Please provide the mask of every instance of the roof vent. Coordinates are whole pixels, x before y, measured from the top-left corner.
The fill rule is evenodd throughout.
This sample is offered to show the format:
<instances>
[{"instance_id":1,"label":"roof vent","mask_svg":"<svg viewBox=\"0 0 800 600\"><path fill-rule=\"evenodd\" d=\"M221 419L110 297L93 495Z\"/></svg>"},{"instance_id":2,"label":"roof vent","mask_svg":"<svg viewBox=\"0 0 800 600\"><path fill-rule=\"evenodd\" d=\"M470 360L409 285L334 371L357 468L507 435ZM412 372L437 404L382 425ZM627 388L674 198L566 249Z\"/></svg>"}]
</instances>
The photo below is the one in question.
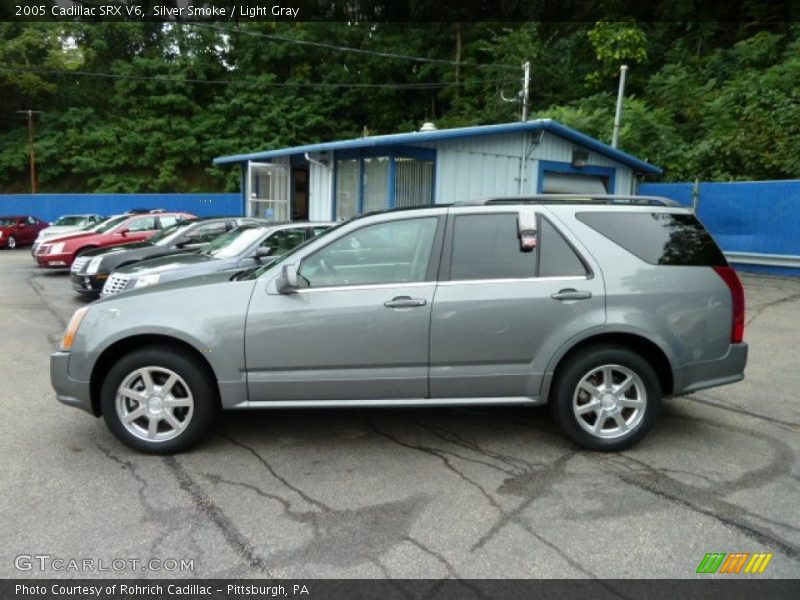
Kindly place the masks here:
<instances>
[{"instance_id":1,"label":"roof vent","mask_svg":"<svg viewBox=\"0 0 800 600\"><path fill-rule=\"evenodd\" d=\"M419 131L422 132L427 132L436 131L437 129L436 125L432 122L428 121L423 124Z\"/></svg>"}]
</instances>

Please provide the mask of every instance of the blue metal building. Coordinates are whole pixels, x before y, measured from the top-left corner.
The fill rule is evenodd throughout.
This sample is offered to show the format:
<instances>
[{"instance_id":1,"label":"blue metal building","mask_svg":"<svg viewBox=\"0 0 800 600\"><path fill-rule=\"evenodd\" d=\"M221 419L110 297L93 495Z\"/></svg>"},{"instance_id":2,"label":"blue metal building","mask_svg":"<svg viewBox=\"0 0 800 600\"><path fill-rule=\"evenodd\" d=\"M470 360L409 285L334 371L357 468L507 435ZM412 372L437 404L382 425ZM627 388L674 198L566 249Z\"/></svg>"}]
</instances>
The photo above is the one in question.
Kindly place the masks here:
<instances>
[{"instance_id":1,"label":"blue metal building","mask_svg":"<svg viewBox=\"0 0 800 600\"><path fill-rule=\"evenodd\" d=\"M418 132L366 137L215 158L214 164L240 164L242 168L242 194L245 213L279 220L319 220L340 219L375 210L440 203L449 203L493 195L513 196L540 193L574 193L579 192L633 194L636 190L636 175L660 174L662 169L552 120L542 119L513 123L437 130L429 126Z\"/></svg>"}]
</instances>

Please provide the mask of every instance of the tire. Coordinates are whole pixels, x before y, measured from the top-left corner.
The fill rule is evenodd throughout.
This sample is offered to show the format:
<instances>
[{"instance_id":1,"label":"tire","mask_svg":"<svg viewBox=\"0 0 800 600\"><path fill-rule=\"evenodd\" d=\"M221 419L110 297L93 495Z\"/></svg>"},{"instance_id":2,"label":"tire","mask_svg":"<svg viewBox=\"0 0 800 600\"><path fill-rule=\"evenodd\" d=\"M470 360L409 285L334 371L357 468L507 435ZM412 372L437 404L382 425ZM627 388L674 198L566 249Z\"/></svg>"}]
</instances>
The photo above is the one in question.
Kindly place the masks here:
<instances>
[{"instance_id":1,"label":"tire","mask_svg":"<svg viewBox=\"0 0 800 600\"><path fill-rule=\"evenodd\" d=\"M101 389L101 409L108 428L122 443L142 452L152 454L171 454L187 450L198 442L210 427L217 405L215 392L217 384L190 353L174 348L145 347L125 355L109 370ZM146 384L148 374L151 383Z\"/></svg>"},{"instance_id":2,"label":"tire","mask_svg":"<svg viewBox=\"0 0 800 600\"><path fill-rule=\"evenodd\" d=\"M16 249L17 245L15 237L12 235L13 236L9 236L7 240L6 245L8 249L12 250Z\"/></svg>"},{"instance_id":3,"label":"tire","mask_svg":"<svg viewBox=\"0 0 800 600\"><path fill-rule=\"evenodd\" d=\"M658 378L653 368L644 358L625 347L614 345L601 345L587 348L568 358L566 363L559 368L549 402L551 413L566 435L578 444L588 449L598 451L620 451L631 447L643 438L653 425L660 411L662 392ZM606 383L610 373L612 391L606 392Z\"/></svg>"}]
</instances>

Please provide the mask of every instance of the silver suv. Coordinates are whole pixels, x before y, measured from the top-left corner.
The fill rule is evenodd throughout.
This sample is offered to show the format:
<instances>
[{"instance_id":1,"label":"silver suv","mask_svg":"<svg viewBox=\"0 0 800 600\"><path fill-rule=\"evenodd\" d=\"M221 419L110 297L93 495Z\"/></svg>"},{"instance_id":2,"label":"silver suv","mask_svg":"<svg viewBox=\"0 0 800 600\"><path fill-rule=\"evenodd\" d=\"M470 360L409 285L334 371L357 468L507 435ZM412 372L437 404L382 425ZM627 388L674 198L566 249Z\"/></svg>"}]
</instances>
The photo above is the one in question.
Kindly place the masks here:
<instances>
[{"instance_id":1,"label":"silver suv","mask_svg":"<svg viewBox=\"0 0 800 600\"><path fill-rule=\"evenodd\" d=\"M326 231L265 267L193 278L128 292L79 309L71 319L60 349L51 356L51 377L59 400L102 417L119 440L146 453L173 453L196 443L209 427L216 409L394 406L549 405L556 421L573 441L592 450L621 450L639 441L654 424L663 398L742 380L746 359L743 288L713 239L690 211L666 199L607 196L590 197L538 196L391 211L359 217Z\"/></svg>"}]
</instances>

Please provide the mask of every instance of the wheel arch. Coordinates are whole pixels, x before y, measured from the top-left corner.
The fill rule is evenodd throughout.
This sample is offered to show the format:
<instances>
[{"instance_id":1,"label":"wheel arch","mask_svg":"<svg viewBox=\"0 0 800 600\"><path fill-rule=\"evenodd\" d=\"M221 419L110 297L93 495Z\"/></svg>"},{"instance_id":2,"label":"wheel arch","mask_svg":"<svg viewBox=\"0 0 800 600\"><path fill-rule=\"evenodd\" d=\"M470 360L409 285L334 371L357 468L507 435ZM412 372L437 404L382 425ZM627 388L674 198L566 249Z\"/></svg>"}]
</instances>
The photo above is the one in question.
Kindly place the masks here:
<instances>
[{"instance_id":1,"label":"wheel arch","mask_svg":"<svg viewBox=\"0 0 800 600\"><path fill-rule=\"evenodd\" d=\"M203 354L193 346L185 341L171 336L160 334L138 334L117 341L104 349L93 366L90 378L90 396L92 409L94 416L100 416L102 412L100 399L103 377L115 362L124 356L138 349L149 346L168 347L181 350L186 352L199 362L210 375L214 382L215 401L218 407L221 404L219 386L214 368Z\"/></svg>"},{"instance_id":2,"label":"wheel arch","mask_svg":"<svg viewBox=\"0 0 800 600\"><path fill-rule=\"evenodd\" d=\"M574 355L588 347L611 344L625 347L640 355L652 366L658 377L663 394L667 396L672 395L675 384L673 370L673 363L664 350L657 342L643 335L637 333L618 331L606 331L578 340L562 349L558 356L554 358L548 371L549 375L545 380L542 397L548 400L552 389L552 384L558 376L560 371Z\"/></svg>"}]
</instances>

